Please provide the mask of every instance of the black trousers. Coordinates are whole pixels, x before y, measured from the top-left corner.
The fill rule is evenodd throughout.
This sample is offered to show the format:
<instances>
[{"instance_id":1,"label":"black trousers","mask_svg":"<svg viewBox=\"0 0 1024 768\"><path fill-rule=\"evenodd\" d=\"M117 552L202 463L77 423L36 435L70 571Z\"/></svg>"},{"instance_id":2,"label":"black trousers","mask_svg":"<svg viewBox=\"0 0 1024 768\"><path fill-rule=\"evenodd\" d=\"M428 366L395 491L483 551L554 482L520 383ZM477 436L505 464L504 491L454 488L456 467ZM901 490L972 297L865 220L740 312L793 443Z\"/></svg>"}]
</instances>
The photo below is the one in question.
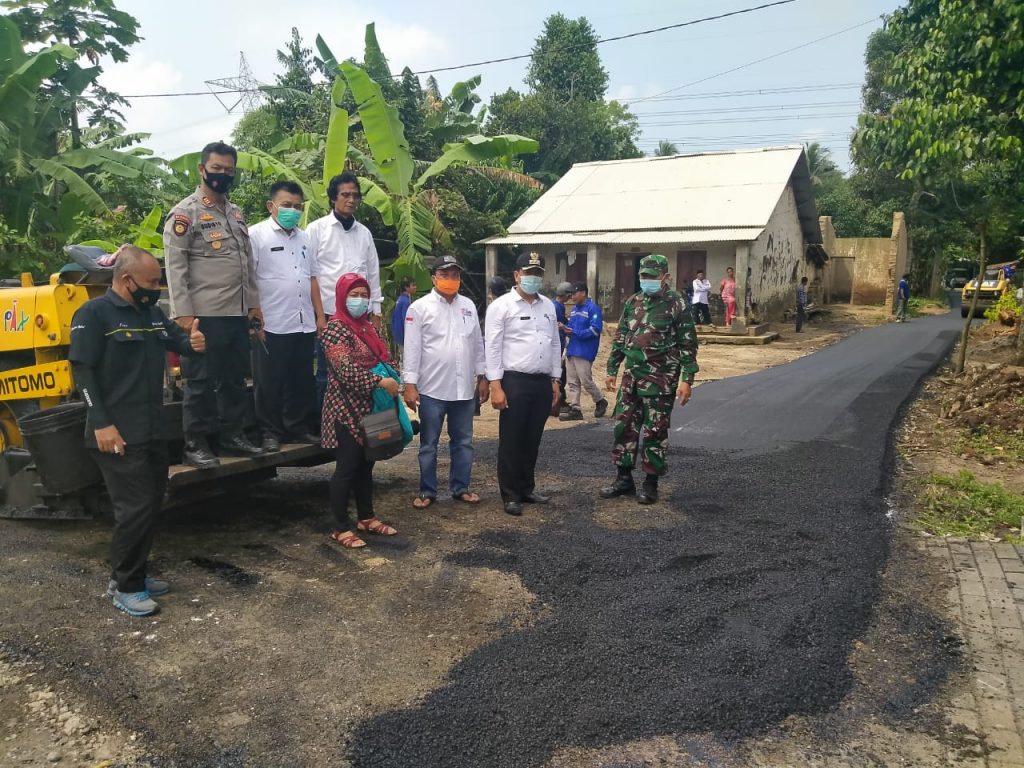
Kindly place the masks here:
<instances>
[{"instance_id":1,"label":"black trousers","mask_svg":"<svg viewBox=\"0 0 1024 768\"><path fill-rule=\"evenodd\" d=\"M709 305L705 303L694 303L692 305L695 323L699 325L711 324L711 319Z\"/></svg>"},{"instance_id":2,"label":"black trousers","mask_svg":"<svg viewBox=\"0 0 1024 768\"><path fill-rule=\"evenodd\" d=\"M545 424L551 413L553 394L551 376L544 374L528 374L506 371L502 380L502 388L506 395L508 407L500 412L497 470L499 488L503 502L520 501L535 490L535 467Z\"/></svg>"},{"instance_id":3,"label":"black trousers","mask_svg":"<svg viewBox=\"0 0 1024 768\"><path fill-rule=\"evenodd\" d=\"M367 460L362 447L354 438L346 427L336 423L335 427L337 440L335 471L330 482L330 506L335 519L336 528L341 531L352 529L352 524L348 511L349 499L354 497L356 504L358 520L374 518L373 499L372 474L374 463Z\"/></svg>"},{"instance_id":4,"label":"black trousers","mask_svg":"<svg viewBox=\"0 0 1024 768\"><path fill-rule=\"evenodd\" d=\"M113 506L115 521L110 550L111 578L117 581L120 592L139 592L145 589L146 565L152 545L155 526L162 506L167 482L169 461L166 443L161 440L147 443L128 445L123 455L110 454L91 449L92 455L100 469Z\"/></svg>"},{"instance_id":5,"label":"black trousers","mask_svg":"<svg viewBox=\"0 0 1024 768\"><path fill-rule=\"evenodd\" d=\"M250 345L247 317L199 317L199 329L206 338L206 353L195 357L183 357L181 362L182 374L185 380L183 407L183 427L186 435L203 435L221 432L230 435L242 432L247 410L247 398L245 379L248 368Z\"/></svg>"},{"instance_id":6,"label":"black trousers","mask_svg":"<svg viewBox=\"0 0 1024 768\"><path fill-rule=\"evenodd\" d=\"M255 404L257 421L263 433L282 439L309 433L313 426L311 416L315 406L314 353L316 333L273 334L266 332L265 346L257 342L252 345L255 383Z\"/></svg>"},{"instance_id":7,"label":"black trousers","mask_svg":"<svg viewBox=\"0 0 1024 768\"><path fill-rule=\"evenodd\" d=\"M801 332L803 324L806 318L806 313L805 306L798 304L796 308L795 329L796 332Z\"/></svg>"}]
</instances>

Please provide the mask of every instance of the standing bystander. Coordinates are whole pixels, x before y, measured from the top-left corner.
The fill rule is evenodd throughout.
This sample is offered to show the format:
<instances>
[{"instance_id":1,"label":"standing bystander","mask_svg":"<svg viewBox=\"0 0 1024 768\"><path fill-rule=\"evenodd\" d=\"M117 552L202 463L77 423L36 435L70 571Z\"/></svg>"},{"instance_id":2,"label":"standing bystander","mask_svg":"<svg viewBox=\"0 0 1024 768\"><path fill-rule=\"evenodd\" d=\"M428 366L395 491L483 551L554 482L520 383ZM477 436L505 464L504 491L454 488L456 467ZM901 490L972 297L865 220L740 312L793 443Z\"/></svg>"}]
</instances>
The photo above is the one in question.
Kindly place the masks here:
<instances>
[{"instance_id":1,"label":"standing bystander","mask_svg":"<svg viewBox=\"0 0 1024 768\"><path fill-rule=\"evenodd\" d=\"M551 301L539 293L543 283L544 261L536 252L519 256L514 274L517 287L491 303L486 313L485 326L486 375L490 383L490 400L493 408L500 411L497 468L498 483L506 514L521 516L523 503L546 504L550 499L535 492L535 468L545 424L552 408L559 398L560 348L554 307Z\"/></svg>"},{"instance_id":2,"label":"standing bystander","mask_svg":"<svg viewBox=\"0 0 1024 768\"><path fill-rule=\"evenodd\" d=\"M131 616L147 616L158 611L154 598L170 591L169 583L147 576L147 563L167 482L169 461L167 444L161 432L166 350L190 357L205 351L205 341L198 318L193 318L187 332L169 320L157 305L161 292L161 265L151 254L133 246L122 247L115 262L112 286L105 295L86 302L73 316L69 356L75 381L88 409L85 439L101 472L114 509L114 527L110 550L112 573L106 590L114 606Z\"/></svg>"},{"instance_id":3,"label":"standing bystander","mask_svg":"<svg viewBox=\"0 0 1024 768\"><path fill-rule=\"evenodd\" d=\"M807 291L808 278L803 276L796 291L796 307L795 332L802 332L802 327L806 319Z\"/></svg>"},{"instance_id":4,"label":"standing bystander","mask_svg":"<svg viewBox=\"0 0 1024 768\"><path fill-rule=\"evenodd\" d=\"M313 363L316 334L327 325L319 288L317 264L310 251L308 237L298 225L304 203L302 188L293 181L278 181L271 186L267 206L270 217L250 228L255 271L263 307L265 339L263 343L253 345L256 417L262 433L262 448L269 452L279 451L282 442L319 443L319 437L313 434L315 399Z\"/></svg>"},{"instance_id":5,"label":"standing bystander","mask_svg":"<svg viewBox=\"0 0 1024 768\"><path fill-rule=\"evenodd\" d=\"M581 420L583 416L581 408L581 390L585 389L595 403L595 418L601 418L606 414L608 403L600 389L593 381L592 367L599 348L603 326L602 312L599 306L589 298L587 283L580 282L572 286L572 300L565 332L567 336L565 364L569 405L569 413L561 420Z\"/></svg>"},{"instance_id":6,"label":"standing bystander","mask_svg":"<svg viewBox=\"0 0 1024 768\"><path fill-rule=\"evenodd\" d=\"M477 504L481 498L469 489L473 455L472 437L474 408L477 401L486 402L488 395L483 341L475 304L467 297L460 295L461 268L454 256L439 256L432 266L433 291L409 306L405 330L406 342L402 375L405 403L420 414L420 446L419 450L420 488L412 506L424 510L435 501L437 494L437 453L441 430L446 418L449 438L450 464L448 488L453 499L470 504Z\"/></svg>"},{"instance_id":7,"label":"standing bystander","mask_svg":"<svg viewBox=\"0 0 1024 768\"><path fill-rule=\"evenodd\" d=\"M417 291L417 286L413 278L406 276L400 279L400 292L397 298L391 317L391 332L392 340L400 359L405 340L405 324L408 309Z\"/></svg>"},{"instance_id":8,"label":"standing bystander","mask_svg":"<svg viewBox=\"0 0 1024 768\"><path fill-rule=\"evenodd\" d=\"M683 297L668 287L668 261L663 255L649 255L642 260L640 266L641 291L627 300L608 361L606 389L613 393L620 364L624 368L614 415L616 419L612 457L617 467L617 479L599 492L602 499L636 493L632 471L635 466L642 436L643 442L641 466L646 476L637 500L643 505L657 502L659 477L667 471L668 433L673 405L676 398L683 407L690 398L694 376L699 370L696 360L698 342L692 317Z\"/></svg>"},{"instance_id":9,"label":"standing bystander","mask_svg":"<svg viewBox=\"0 0 1024 768\"><path fill-rule=\"evenodd\" d=\"M726 275L720 282L720 292L721 298L725 306L725 327L731 327L733 319L736 314L736 301L735 297L736 283L733 267L728 267L726 271Z\"/></svg>"},{"instance_id":10,"label":"standing bystander","mask_svg":"<svg viewBox=\"0 0 1024 768\"><path fill-rule=\"evenodd\" d=\"M695 322L698 327L707 324L714 328L714 326L711 322L711 318L709 306L709 293L711 289L710 281L707 279L703 270L698 270L693 283L692 303Z\"/></svg>"},{"instance_id":11,"label":"standing bystander","mask_svg":"<svg viewBox=\"0 0 1024 768\"><path fill-rule=\"evenodd\" d=\"M905 273L899 282L897 292L896 322L907 322L907 306L910 298L909 273Z\"/></svg>"}]
</instances>

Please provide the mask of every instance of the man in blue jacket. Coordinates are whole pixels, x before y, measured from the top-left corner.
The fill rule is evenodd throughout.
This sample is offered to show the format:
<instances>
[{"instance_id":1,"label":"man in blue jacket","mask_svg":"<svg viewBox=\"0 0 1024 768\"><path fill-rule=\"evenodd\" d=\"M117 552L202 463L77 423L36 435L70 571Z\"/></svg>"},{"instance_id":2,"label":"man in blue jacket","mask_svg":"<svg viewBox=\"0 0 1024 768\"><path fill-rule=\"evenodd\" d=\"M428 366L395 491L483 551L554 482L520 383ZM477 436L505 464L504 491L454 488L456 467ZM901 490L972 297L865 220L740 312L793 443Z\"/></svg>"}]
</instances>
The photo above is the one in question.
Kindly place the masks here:
<instances>
[{"instance_id":1,"label":"man in blue jacket","mask_svg":"<svg viewBox=\"0 0 1024 768\"><path fill-rule=\"evenodd\" d=\"M584 419L581 409L581 389L585 389L595 403L595 417L600 418L606 414L608 403L600 389L593 381L592 368L600 343L603 324L601 308L589 298L587 283L579 282L572 286L572 295L565 328L567 338L566 355L566 369L569 412L559 419L568 421Z\"/></svg>"}]
</instances>

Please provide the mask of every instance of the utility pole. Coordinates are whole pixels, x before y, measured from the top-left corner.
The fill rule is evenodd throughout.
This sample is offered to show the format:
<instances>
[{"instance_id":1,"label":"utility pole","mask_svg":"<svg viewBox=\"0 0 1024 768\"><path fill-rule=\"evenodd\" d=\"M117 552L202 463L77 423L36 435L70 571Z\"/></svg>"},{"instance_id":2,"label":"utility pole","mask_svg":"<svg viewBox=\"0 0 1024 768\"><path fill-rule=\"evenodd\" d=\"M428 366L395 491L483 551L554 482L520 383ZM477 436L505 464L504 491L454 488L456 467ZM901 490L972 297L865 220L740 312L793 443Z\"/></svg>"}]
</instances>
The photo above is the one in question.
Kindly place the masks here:
<instances>
[{"instance_id":1,"label":"utility pole","mask_svg":"<svg viewBox=\"0 0 1024 768\"><path fill-rule=\"evenodd\" d=\"M961 335L960 346L954 372L958 374L964 371L970 328L973 321L985 273L987 253L987 241L986 237L987 221L981 221L978 226L980 237L980 268L970 306Z\"/></svg>"}]
</instances>

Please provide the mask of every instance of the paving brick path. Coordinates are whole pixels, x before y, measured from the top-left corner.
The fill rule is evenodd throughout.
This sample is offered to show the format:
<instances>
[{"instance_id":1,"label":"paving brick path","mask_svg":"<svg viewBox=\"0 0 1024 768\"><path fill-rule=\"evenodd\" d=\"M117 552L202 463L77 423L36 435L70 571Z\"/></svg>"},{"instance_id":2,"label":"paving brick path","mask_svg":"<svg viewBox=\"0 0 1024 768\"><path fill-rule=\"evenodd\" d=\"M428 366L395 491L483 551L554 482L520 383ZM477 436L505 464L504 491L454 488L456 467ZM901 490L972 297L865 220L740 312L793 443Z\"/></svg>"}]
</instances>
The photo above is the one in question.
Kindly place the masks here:
<instances>
[{"instance_id":1,"label":"paving brick path","mask_svg":"<svg viewBox=\"0 0 1024 768\"><path fill-rule=\"evenodd\" d=\"M943 560L954 580L947 596L954 614L959 616L969 662L970 686L954 698L950 721L967 729L967 738L978 738L978 756L966 759L961 752L954 764L967 767L1020 768L1024 765L1024 746L1021 735L1024 730L1024 558L1024 548L1003 542L974 542L951 538L929 540L928 547Z\"/></svg>"}]
</instances>

